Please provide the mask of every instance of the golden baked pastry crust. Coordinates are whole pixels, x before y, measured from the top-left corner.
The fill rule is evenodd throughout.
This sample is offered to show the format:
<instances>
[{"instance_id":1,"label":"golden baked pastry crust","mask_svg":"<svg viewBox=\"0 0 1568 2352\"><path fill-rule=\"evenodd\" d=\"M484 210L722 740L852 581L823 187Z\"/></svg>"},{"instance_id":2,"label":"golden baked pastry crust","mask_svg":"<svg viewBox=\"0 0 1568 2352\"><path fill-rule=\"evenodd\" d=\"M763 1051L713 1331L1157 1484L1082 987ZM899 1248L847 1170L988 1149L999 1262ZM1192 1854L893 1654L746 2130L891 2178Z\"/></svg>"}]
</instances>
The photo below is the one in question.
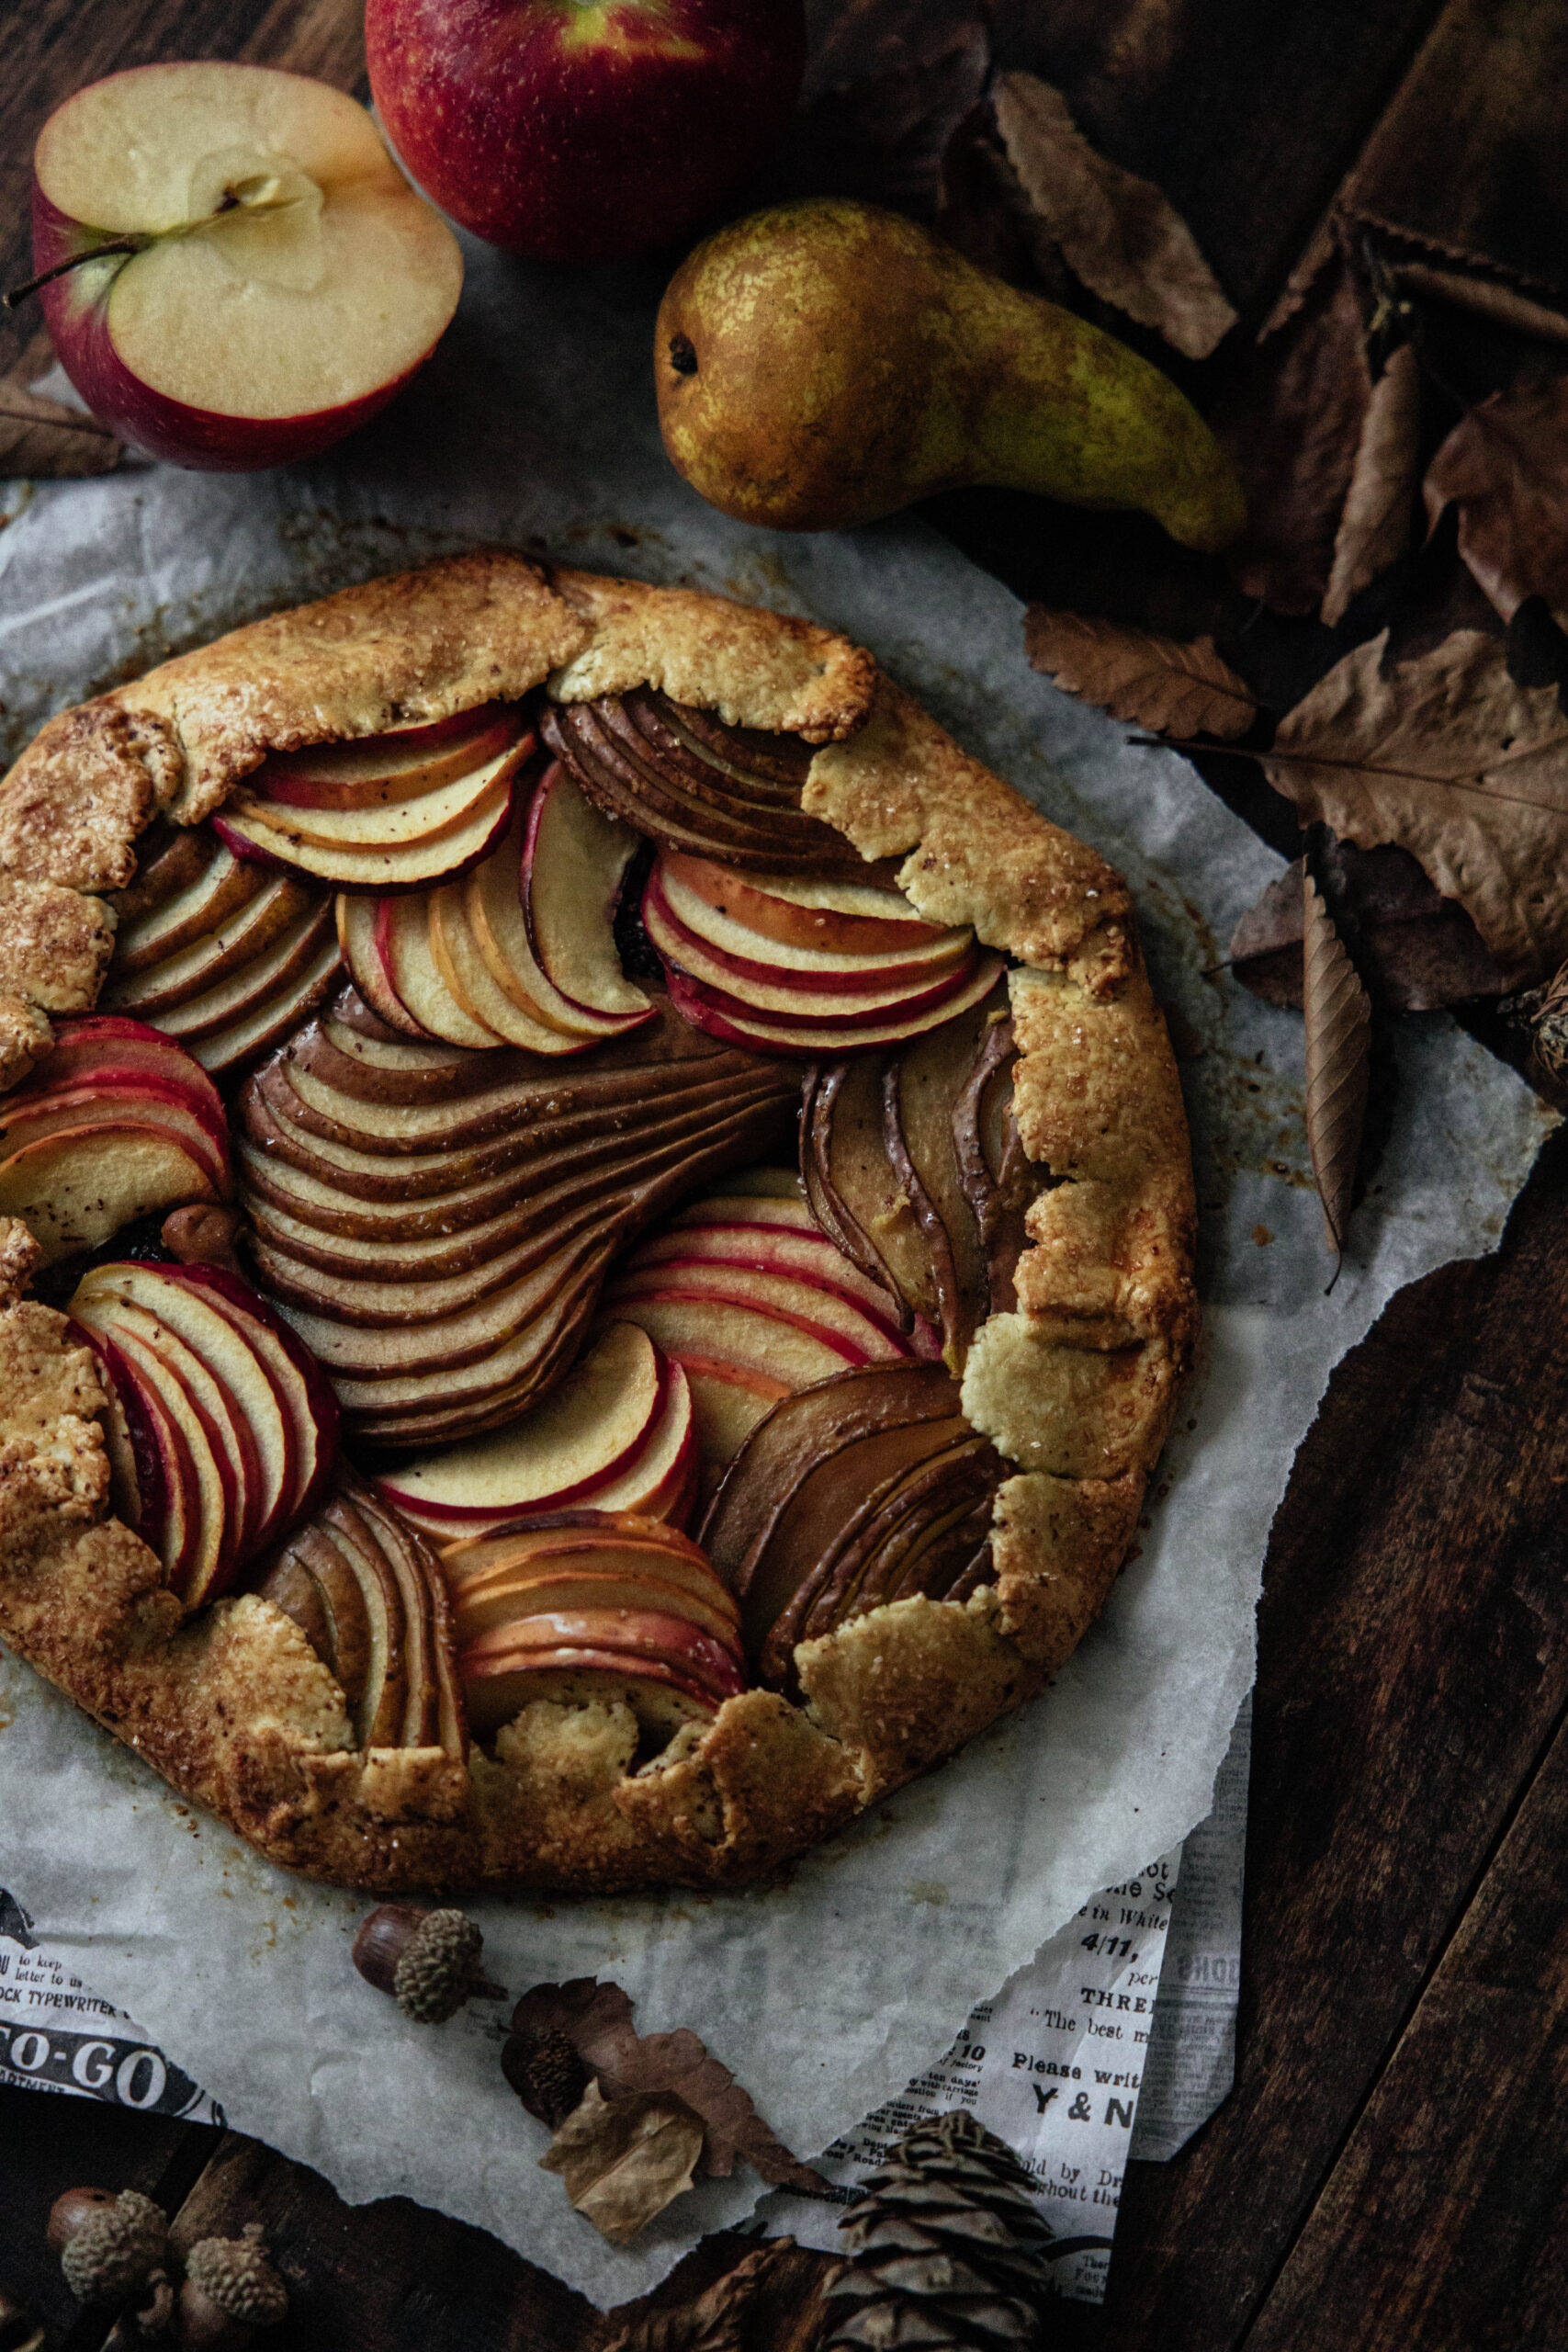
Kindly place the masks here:
<instances>
[{"instance_id":1,"label":"golden baked pastry crust","mask_svg":"<svg viewBox=\"0 0 1568 2352\"><path fill-rule=\"evenodd\" d=\"M737 725L797 732L818 744L803 801L870 858L900 857L900 885L929 920L966 924L1012 958L1016 1117L1024 1151L1055 1178L1031 1208L1014 1311L983 1324L964 1369L964 1412L1017 1468L994 1504L994 1583L962 1603L913 1599L882 1606L797 1650L803 1705L752 1689L638 1770L629 1707L536 1702L498 1736L494 1753L356 1748L343 1692L294 1622L254 1594L223 1600L185 1623L152 1553L110 1514L100 1390L89 1351L72 1343L64 1317L22 1295L37 1253L24 1227L0 1218L0 1636L190 1797L210 1807L278 1864L339 1883L383 1889L494 1883L606 1890L658 1882L716 1886L753 1877L811 1845L1041 1687L1093 1623L1125 1555L1192 1344L1194 1204L1185 1123L1170 1046L1139 958L1126 886L1095 853L1049 823L958 746L860 650L825 630L711 597L562 571L489 551L441 561L253 625L50 722L0 785L0 1083L14 1083L48 1046L48 1012L90 1010L112 946L113 916L97 896L131 879L136 836L159 811L194 824L268 752L448 714L541 685L564 703L652 685Z\"/></svg>"}]
</instances>

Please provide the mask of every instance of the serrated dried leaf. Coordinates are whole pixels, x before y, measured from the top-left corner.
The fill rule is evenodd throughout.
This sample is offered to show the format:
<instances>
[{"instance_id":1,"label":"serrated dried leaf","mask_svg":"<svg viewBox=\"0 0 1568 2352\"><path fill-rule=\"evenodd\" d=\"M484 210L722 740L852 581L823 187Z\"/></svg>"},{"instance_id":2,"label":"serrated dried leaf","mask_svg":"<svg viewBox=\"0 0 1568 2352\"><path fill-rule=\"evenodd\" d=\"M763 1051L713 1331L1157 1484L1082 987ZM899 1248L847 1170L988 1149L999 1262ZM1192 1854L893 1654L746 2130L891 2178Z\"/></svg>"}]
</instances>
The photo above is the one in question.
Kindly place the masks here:
<instances>
[{"instance_id":1,"label":"serrated dried leaf","mask_svg":"<svg viewBox=\"0 0 1568 2352\"><path fill-rule=\"evenodd\" d=\"M795 2246L788 2236L764 2242L691 2302L654 2311L626 2327L606 2348L606 2352L739 2352L741 2324L754 2301Z\"/></svg>"},{"instance_id":2,"label":"serrated dried leaf","mask_svg":"<svg viewBox=\"0 0 1568 2352\"><path fill-rule=\"evenodd\" d=\"M1258 704L1243 679L1224 662L1209 635L1188 644L1100 619L1031 605L1025 618L1026 649L1032 667L1052 676L1066 691L1098 705L1116 718L1183 738L1204 732L1227 741L1246 733L1258 717Z\"/></svg>"},{"instance_id":3,"label":"serrated dried leaf","mask_svg":"<svg viewBox=\"0 0 1568 2352\"><path fill-rule=\"evenodd\" d=\"M1056 241L1067 264L1086 287L1196 360L1209 356L1236 318L1186 224L1159 187L1100 155L1076 127L1063 93L1031 74L1011 71L997 76L992 99L998 130L1025 194Z\"/></svg>"},{"instance_id":4,"label":"serrated dried leaf","mask_svg":"<svg viewBox=\"0 0 1568 2352\"><path fill-rule=\"evenodd\" d=\"M123 447L96 418L7 379L0 382L0 477L10 479L79 479L113 471L123 457Z\"/></svg>"},{"instance_id":5,"label":"serrated dried leaf","mask_svg":"<svg viewBox=\"0 0 1568 2352\"><path fill-rule=\"evenodd\" d=\"M889 202L928 216L936 205L944 150L954 129L981 96L990 66L989 23L972 0L907 0L891 14L885 0L851 0L835 9L812 49L799 110L790 136L789 183L807 193L847 195Z\"/></svg>"},{"instance_id":6,"label":"serrated dried leaf","mask_svg":"<svg viewBox=\"0 0 1568 2352\"><path fill-rule=\"evenodd\" d=\"M582 1979L533 1988L517 2005L511 2022L513 2034L565 2030L612 2099L634 2094L675 2096L701 2117L704 2127L703 2166L710 2174L728 2177L739 2155L770 2184L812 2189L823 2187L822 2177L795 2159L757 2112L748 2094L689 2029L643 2037L634 2030L630 1999L617 1984Z\"/></svg>"},{"instance_id":7,"label":"serrated dried leaf","mask_svg":"<svg viewBox=\"0 0 1568 2352\"><path fill-rule=\"evenodd\" d=\"M690 2186L703 2146L703 2120L676 2098L641 2098L605 2099L598 2085L592 2083L576 2110L559 2126L539 2167L561 2176L571 2203L610 2243L621 2245L632 2238Z\"/></svg>"},{"instance_id":8,"label":"serrated dried leaf","mask_svg":"<svg viewBox=\"0 0 1568 2352\"><path fill-rule=\"evenodd\" d=\"M1322 619L1332 627L1341 619L1356 595L1404 552L1411 536L1413 499L1418 465L1421 416L1420 369L1413 345L1398 345L1372 388L1336 540L1331 574L1322 607Z\"/></svg>"},{"instance_id":9,"label":"serrated dried leaf","mask_svg":"<svg viewBox=\"0 0 1568 2352\"><path fill-rule=\"evenodd\" d=\"M1498 614L1507 620L1531 594L1540 594L1561 617L1568 612L1568 374L1495 394L1469 411L1436 452L1424 482L1425 503L1433 524L1450 501L1459 508L1459 551Z\"/></svg>"},{"instance_id":10,"label":"serrated dried leaf","mask_svg":"<svg viewBox=\"0 0 1568 2352\"><path fill-rule=\"evenodd\" d=\"M1261 347L1241 353L1210 414L1210 424L1235 465L1247 498L1248 527L1224 560L1242 589L1283 614L1315 614L1328 585L1337 533L1371 392L1359 293L1342 254L1321 268L1289 322Z\"/></svg>"},{"instance_id":11,"label":"serrated dried leaf","mask_svg":"<svg viewBox=\"0 0 1568 2352\"><path fill-rule=\"evenodd\" d=\"M1399 293L1425 294L1453 304L1514 332L1549 342L1568 343L1568 314L1542 300L1533 300L1497 281L1458 270L1448 270L1405 260L1394 266L1391 274Z\"/></svg>"},{"instance_id":12,"label":"serrated dried leaf","mask_svg":"<svg viewBox=\"0 0 1568 2352\"><path fill-rule=\"evenodd\" d=\"M1328 835L1316 858L1316 872L1341 922L1352 923L1358 964L1374 1002L1398 1012L1427 1011L1503 992L1503 978L1462 906L1438 893L1408 852L1390 844L1367 852ZM1303 1002L1303 862L1298 859L1285 868L1238 922L1230 944L1231 971L1237 980L1266 1003L1300 1012Z\"/></svg>"},{"instance_id":13,"label":"serrated dried leaf","mask_svg":"<svg viewBox=\"0 0 1568 2352\"><path fill-rule=\"evenodd\" d=\"M1457 631L1429 652L1382 673L1386 634L1345 656L1281 721L1262 763L1269 781L1294 802L1305 820L1319 820L1363 849L1395 842L1410 851L1440 893L1463 904L1509 988L1542 979L1568 957L1568 727L1553 687L1521 688L1508 676L1502 640L1473 631Z\"/></svg>"},{"instance_id":14,"label":"serrated dried leaf","mask_svg":"<svg viewBox=\"0 0 1568 2352\"><path fill-rule=\"evenodd\" d=\"M1342 1259L1365 1118L1371 1068L1371 1004L1311 873L1303 873L1303 995L1306 1120L1310 1155L1331 1249Z\"/></svg>"}]
</instances>

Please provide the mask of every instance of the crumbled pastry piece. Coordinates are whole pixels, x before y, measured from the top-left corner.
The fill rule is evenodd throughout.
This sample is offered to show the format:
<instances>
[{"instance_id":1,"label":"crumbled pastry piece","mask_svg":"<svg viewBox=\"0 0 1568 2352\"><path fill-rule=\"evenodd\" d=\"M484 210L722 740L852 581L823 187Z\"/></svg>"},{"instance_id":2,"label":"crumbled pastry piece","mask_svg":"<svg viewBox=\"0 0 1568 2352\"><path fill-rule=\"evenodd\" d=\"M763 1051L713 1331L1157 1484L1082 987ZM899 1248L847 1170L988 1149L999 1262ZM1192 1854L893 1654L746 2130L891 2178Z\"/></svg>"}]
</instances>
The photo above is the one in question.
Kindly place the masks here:
<instances>
[{"instance_id":1,"label":"crumbled pastry piece","mask_svg":"<svg viewBox=\"0 0 1568 2352\"><path fill-rule=\"evenodd\" d=\"M111 695L63 711L48 722L0 783L0 867L7 876L92 892L117 888L129 882L136 865L132 843L159 807L159 784L167 781L165 762L150 760L149 745L156 740L152 727L140 723Z\"/></svg>"},{"instance_id":2,"label":"crumbled pastry piece","mask_svg":"<svg viewBox=\"0 0 1568 2352\"><path fill-rule=\"evenodd\" d=\"M112 956L115 927L113 914L99 901L57 881L22 879L0 873L0 989L17 995L45 1013L70 1014L91 1009Z\"/></svg>"},{"instance_id":3,"label":"crumbled pastry piece","mask_svg":"<svg viewBox=\"0 0 1568 2352\"><path fill-rule=\"evenodd\" d=\"M0 1092L24 1080L48 1053L53 1043L54 1034L49 1020L27 997L12 989L0 988Z\"/></svg>"}]
</instances>

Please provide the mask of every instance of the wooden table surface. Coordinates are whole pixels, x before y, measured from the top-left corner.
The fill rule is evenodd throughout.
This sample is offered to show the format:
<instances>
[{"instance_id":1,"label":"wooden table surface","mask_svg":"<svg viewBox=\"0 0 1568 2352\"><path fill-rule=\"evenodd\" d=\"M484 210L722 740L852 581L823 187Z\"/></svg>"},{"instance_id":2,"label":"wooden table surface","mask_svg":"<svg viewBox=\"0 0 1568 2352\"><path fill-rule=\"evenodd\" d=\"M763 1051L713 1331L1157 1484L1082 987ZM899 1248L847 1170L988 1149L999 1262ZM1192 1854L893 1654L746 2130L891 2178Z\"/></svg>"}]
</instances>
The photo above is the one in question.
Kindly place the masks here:
<instances>
[{"instance_id":1,"label":"wooden table surface","mask_svg":"<svg viewBox=\"0 0 1568 2352\"><path fill-rule=\"evenodd\" d=\"M1568 2340L1568 1909L1562 1898L1568 1770L1564 1492L1568 1478L1568 1130L1548 1144L1494 1259L1444 1269L1402 1295L1341 1367L1301 1453L1270 1543L1260 1619L1236 2086L1229 2101L1174 2163L1129 2166L1104 2312L1054 2308L1049 2342L1129 2351L1558 2352ZM1530 16L1527 0L999 0L991 15L998 54L1047 74L1109 151L1168 187L1248 318L1261 317L1334 190L1406 79L1425 40L1469 38L1477 14ZM106 2331L72 2303L41 2240L52 2197L75 2182L139 2187L178 2211L183 2239L261 2221L293 2291L287 2343L306 2352L500 2352L500 2346L596 2352L618 2324L481 2233L395 2199L351 2211L321 2178L245 2138L57 2097L0 2090L0 2284L48 2320L51 2345L85 2352ZM27 275L26 165L35 130L63 95L117 66L197 54L286 64L364 90L357 6L340 0L9 0L0 98L0 283ZM1072 539L981 496L944 502L938 519L1019 588L1070 602ZM748 2335L760 2352L799 2341L821 2256L795 2256ZM699 2247L654 2301L683 2301L739 2257L733 2239ZM26 331L6 325L0 371L15 363Z\"/></svg>"}]
</instances>

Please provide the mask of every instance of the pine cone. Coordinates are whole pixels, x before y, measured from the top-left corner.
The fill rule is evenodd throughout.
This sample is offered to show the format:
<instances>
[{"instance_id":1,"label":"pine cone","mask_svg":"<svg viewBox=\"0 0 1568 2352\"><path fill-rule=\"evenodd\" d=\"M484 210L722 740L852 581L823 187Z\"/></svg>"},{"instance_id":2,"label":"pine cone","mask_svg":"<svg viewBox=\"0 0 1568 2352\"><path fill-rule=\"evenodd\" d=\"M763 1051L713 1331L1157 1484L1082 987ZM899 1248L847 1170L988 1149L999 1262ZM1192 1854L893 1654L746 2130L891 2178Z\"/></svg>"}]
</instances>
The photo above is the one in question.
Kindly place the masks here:
<instances>
[{"instance_id":1,"label":"pine cone","mask_svg":"<svg viewBox=\"0 0 1568 2352\"><path fill-rule=\"evenodd\" d=\"M967 2113L956 2109L909 2134L891 2151L886 2163L863 2184L863 2196L840 2221L851 2248L848 2263L826 2291L830 2312L822 2352L895 2352L917 2346L927 2352L997 2352L997 2348L1032 2346L1039 2341L1042 2305L1052 2288L1041 2249L1052 2237L1030 2198L1030 2177L1012 2150Z\"/></svg>"},{"instance_id":2,"label":"pine cone","mask_svg":"<svg viewBox=\"0 0 1568 2352\"><path fill-rule=\"evenodd\" d=\"M576 2109L593 2077L569 2035L558 2027L540 2037L512 2035L503 2047L502 2063L507 2080L527 2109L553 2132Z\"/></svg>"}]
</instances>

